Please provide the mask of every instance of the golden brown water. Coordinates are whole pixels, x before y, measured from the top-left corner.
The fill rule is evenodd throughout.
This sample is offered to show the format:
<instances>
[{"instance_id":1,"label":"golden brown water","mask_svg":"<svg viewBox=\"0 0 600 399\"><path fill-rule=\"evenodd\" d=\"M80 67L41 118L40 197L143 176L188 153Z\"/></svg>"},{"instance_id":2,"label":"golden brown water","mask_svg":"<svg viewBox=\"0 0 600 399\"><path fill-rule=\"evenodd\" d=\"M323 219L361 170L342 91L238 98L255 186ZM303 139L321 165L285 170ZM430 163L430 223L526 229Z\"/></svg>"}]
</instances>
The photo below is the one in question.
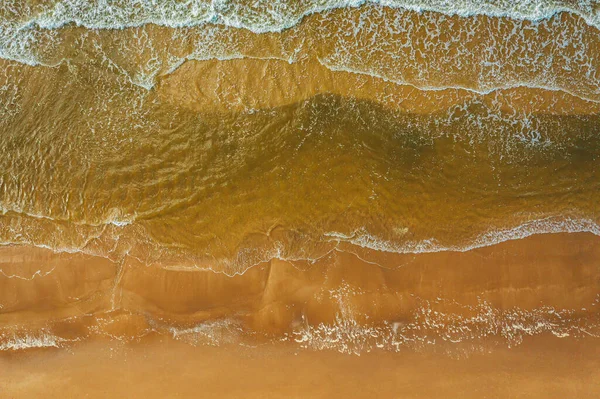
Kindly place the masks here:
<instances>
[{"instance_id":1,"label":"golden brown water","mask_svg":"<svg viewBox=\"0 0 600 399\"><path fill-rule=\"evenodd\" d=\"M0 372L0 396L35 397L47 386L54 396L191 396L192 377L141 365L146 357L170 364L179 356L192 368L209 359L223 359L211 374L237 363L239 392L215 381L205 395L277 397L285 393L246 381L247 368L264 377L270 368L297 367L301 376L318 381L313 391L298 381L294 395L328 397L353 392L350 382L330 377L345 388L332 393L318 370L349 362L340 373L365 375L365 385L357 395L392 397L480 397L487 385L489 397L597 397L600 389L590 376L597 374L600 292L600 130L599 6L594 2L484 3L423 1L419 13L414 2L347 4L333 2L134 2L8 1L0 7L0 265ZM380 382L407 372L406 361L425 374L440 374L439 385L426 387L421 383L388 384ZM143 375L181 383L171 392L142 386ZM124 385L113 373L127 365L131 386L102 391L102 380ZM99 360L86 366L97 375L86 387L75 375L90 356ZM549 369L548 364L570 365L568 373ZM532 357L530 369L511 366ZM489 379L476 371L485 363L488 367ZM460 378L485 381L465 385ZM519 380L512 391L500 387Z\"/></svg>"}]
</instances>

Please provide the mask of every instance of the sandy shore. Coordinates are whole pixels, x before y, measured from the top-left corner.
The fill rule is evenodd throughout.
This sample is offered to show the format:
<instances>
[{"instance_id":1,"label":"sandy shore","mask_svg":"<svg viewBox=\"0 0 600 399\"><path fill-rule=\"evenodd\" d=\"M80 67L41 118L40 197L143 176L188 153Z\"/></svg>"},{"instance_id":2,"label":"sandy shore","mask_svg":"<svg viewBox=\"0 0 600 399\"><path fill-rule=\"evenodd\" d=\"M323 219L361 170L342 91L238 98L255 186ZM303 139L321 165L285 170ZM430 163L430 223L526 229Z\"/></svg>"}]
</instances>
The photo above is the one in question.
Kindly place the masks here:
<instances>
[{"instance_id":1,"label":"sandy shore","mask_svg":"<svg viewBox=\"0 0 600 399\"><path fill-rule=\"evenodd\" d=\"M498 350L492 353L477 354L461 359L427 353L397 353L375 352L358 357L331 352L299 351L285 344L262 346L258 348L192 346L163 337L153 337L131 345L102 341L84 343L67 350L52 349L0 355L0 388L3 397L12 398L142 397L151 398L208 398L212 397L235 398L346 398L350 397L417 398L541 398L597 398L600 393L600 347L597 340L560 340L548 337L535 338L516 348Z\"/></svg>"},{"instance_id":2,"label":"sandy shore","mask_svg":"<svg viewBox=\"0 0 600 399\"><path fill-rule=\"evenodd\" d=\"M342 289L353 291L348 298L358 315L367 314L376 321L407 318L419 306L418 301L433 301L440 298L469 307L484 301L494 308L532 310L542 305L562 309L573 309L581 315L595 315L598 309L591 306L599 295L600 273L596 266L600 253L599 239L590 233L539 235L464 252L445 252L422 254L397 254L368 250L344 243L315 264L299 261L274 260L255 266L242 275L232 277L211 271L165 268L158 265L144 265L132 258L127 258L120 264L104 258L80 254L54 253L49 250L24 246L0 247L0 287L1 321L3 326L44 323L71 317L118 310L143 313L167 321L186 324L227 317L241 317L252 329L286 332L301 315L314 322L333 320L338 309L337 298L322 294Z\"/></svg>"},{"instance_id":3,"label":"sandy shore","mask_svg":"<svg viewBox=\"0 0 600 399\"><path fill-rule=\"evenodd\" d=\"M461 253L451 252L415 255L370 254L371 261L363 261L369 254L345 247L313 267L274 260L232 278L209 271L177 271L142 265L130 259L119 265L102 258L79 254L55 254L48 250L28 247L1 247L0 323L5 350L0 353L1 387L8 397L76 397L84 393L91 397L144 395L148 397L210 397L218 393L225 397L328 397L367 396L428 398L440 396L506 398L596 397L600 392L598 381L598 297L600 282L598 237L588 234L557 234L536 236ZM34 337L40 331L51 335L57 348L18 350L7 348L20 335ZM392 323L411 339L385 346L387 323ZM189 328L228 320L234 329L189 332ZM324 332L326 327L337 331L335 336Z\"/></svg>"}]
</instances>

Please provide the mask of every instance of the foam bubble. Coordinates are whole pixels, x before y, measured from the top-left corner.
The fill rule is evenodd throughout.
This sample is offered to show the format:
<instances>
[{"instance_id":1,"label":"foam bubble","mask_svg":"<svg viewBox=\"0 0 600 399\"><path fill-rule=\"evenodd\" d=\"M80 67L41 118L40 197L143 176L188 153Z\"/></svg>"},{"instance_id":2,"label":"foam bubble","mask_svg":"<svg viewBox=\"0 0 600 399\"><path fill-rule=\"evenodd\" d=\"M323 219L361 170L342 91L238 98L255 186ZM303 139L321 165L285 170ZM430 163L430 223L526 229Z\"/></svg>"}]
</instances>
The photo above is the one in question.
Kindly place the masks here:
<instances>
[{"instance_id":1,"label":"foam bubble","mask_svg":"<svg viewBox=\"0 0 600 399\"><path fill-rule=\"evenodd\" d=\"M503 229L494 229L479 235L463 245L444 245L434 238L413 242L397 243L374 236L365 229L360 229L348 234L337 232L329 232L324 234L325 239L349 243L364 248L383 252L398 253L426 253L451 251L456 252L466 252L478 248L490 246L508 241L521 239L538 234L573 233L580 233L585 232L600 236L600 226L595 222L589 219L583 219L552 217L541 219L533 220L514 227Z\"/></svg>"},{"instance_id":2,"label":"foam bubble","mask_svg":"<svg viewBox=\"0 0 600 399\"><path fill-rule=\"evenodd\" d=\"M44 330L31 334L18 335L16 333L9 337L0 338L0 351L9 351L22 350L36 348L60 347L66 340L49 333Z\"/></svg>"},{"instance_id":3,"label":"foam bubble","mask_svg":"<svg viewBox=\"0 0 600 399\"><path fill-rule=\"evenodd\" d=\"M449 301L439 298L433 301L421 300L410 320L403 322L385 322L379 325L370 325L357 322L350 311L344 308L337 314L334 322L313 324L306 322L293 332L291 338L303 348L315 350L332 350L347 354L359 355L376 350L398 351L407 350L422 350L428 347L434 348L441 343L450 344L447 354L456 355L458 350L467 350L464 355L483 350L490 345L512 347L520 345L525 338L549 333L559 338L591 336L598 337L600 325L596 319L588 321L584 327L572 322L577 318L574 310L558 310L552 307L544 306L528 310L518 308L506 309L495 308L485 301L481 301L475 306L467 306L452 302L454 308L461 309L458 313L445 311L437 307ZM348 294L343 297L348 300Z\"/></svg>"},{"instance_id":4,"label":"foam bubble","mask_svg":"<svg viewBox=\"0 0 600 399\"><path fill-rule=\"evenodd\" d=\"M151 23L171 27L195 26L207 23L218 23L237 28L244 28L257 33L278 32L298 24L305 16L338 8L358 7L367 4L378 5L420 12L429 11L461 16L484 15L536 21L549 18L561 12L568 12L581 16L589 25L600 27L600 4L595 0L566 1L562 0L459 0L452 1L442 0L317 0L302 2L272 1L256 1L250 6L242 1L232 1L214 0L210 1L194 0L175 2L166 0L149 2L141 0L130 0L116 6L107 1L63 0L54 2L43 8L26 5L17 6L11 2L4 5L4 13L19 21L21 27L36 25L48 29L55 29L70 23L94 29L119 29Z\"/></svg>"},{"instance_id":5,"label":"foam bubble","mask_svg":"<svg viewBox=\"0 0 600 399\"><path fill-rule=\"evenodd\" d=\"M179 340L194 345L202 345L217 346L236 341L239 337L241 333L241 327L234 320L226 319L218 320L207 321L190 328L182 328L170 327L168 330L174 339Z\"/></svg>"}]
</instances>

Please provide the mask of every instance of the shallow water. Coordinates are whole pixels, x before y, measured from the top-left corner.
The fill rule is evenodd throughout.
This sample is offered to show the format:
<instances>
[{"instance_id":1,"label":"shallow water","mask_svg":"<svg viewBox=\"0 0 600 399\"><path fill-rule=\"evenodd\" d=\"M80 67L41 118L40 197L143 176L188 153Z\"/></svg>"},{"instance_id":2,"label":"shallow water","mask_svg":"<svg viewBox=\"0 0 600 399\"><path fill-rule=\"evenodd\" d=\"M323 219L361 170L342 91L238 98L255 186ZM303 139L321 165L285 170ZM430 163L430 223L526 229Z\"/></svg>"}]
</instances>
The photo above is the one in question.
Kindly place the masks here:
<instances>
[{"instance_id":1,"label":"shallow water","mask_svg":"<svg viewBox=\"0 0 600 399\"><path fill-rule=\"evenodd\" d=\"M595 1L464 1L247 2L37 1L4 2L0 7L0 338L0 352L9 356L35 348L73 349L92 341L144 345L157 336L194 346L270 347L281 342L301 351L336 351L348 355L388 352L433 353L462 358L529 345L537 351L553 339L582 346L598 338L600 199L600 13Z\"/></svg>"}]
</instances>

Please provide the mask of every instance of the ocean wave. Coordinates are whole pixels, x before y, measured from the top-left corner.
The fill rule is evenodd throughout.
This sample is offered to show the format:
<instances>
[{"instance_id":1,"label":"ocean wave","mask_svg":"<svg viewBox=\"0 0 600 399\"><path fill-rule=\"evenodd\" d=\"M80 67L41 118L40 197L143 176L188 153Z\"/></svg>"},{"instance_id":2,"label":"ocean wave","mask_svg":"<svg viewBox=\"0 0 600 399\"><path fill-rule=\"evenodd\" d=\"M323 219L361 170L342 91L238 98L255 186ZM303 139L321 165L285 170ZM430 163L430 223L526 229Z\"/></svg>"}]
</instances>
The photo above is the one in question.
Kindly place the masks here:
<instances>
[{"instance_id":1,"label":"ocean wave","mask_svg":"<svg viewBox=\"0 0 600 399\"><path fill-rule=\"evenodd\" d=\"M102 53L102 61L108 67L127 77L132 84L151 91L160 76L170 75L188 60L277 59L290 63L298 61L298 54L288 49L279 54L263 55L247 54L226 38L225 27L247 30L259 34L282 31L297 26L304 17L342 8L353 8L368 5L357 25L349 20L339 24L340 34L324 38L336 48L336 53L317 57L323 66L331 70L371 76L398 84L413 86L422 90L463 89L485 95L498 90L525 87L564 92L589 101L598 102L598 82L591 58L596 42L589 43L581 33L562 32L560 22L553 20L550 28L562 44L548 57L538 60L543 51L542 45L529 49L511 47L502 52L489 52L487 48L469 48L477 42L470 40L464 43L442 39L444 15L484 15L510 17L519 20L541 21L564 11L579 15L589 22L599 18L600 3L585 1L574 3L563 1L487 1L482 3L473 1L357 1L317 1L300 4L281 2L256 2L251 8L236 2L214 1L210 2L190 1L179 3L165 1L151 4L146 1L134 0L115 6L104 1L86 2L80 0L56 1L48 6L5 5L0 18L0 57L28 65L53 67L70 62L69 50L75 45L64 37L57 28L72 24L92 29L125 29L151 24L175 28L207 25L204 39L193 43L194 48L189 54L155 47L151 39L137 43L134 50L119 42L112 43L124 59L136 58L146 50L152 57L136 67L125 67L110 57L98 43L95 49ZM441 14L431 18L433 23L442 26L431 38L431 50L436 56L448 46L460 50L461 54L441 57L438 63L399 62L397 57L415 61L418 57L412 52L386 50L386 42L363 42L371 32L378 37L387 32L391 34L389 41L397 44L401 31L412 37L415 27L410 24L409 17L391 18L382 11L390 8L412 11L436 11ZM467 62L474 53L482 53L483 60L474 59L471 65L480 65L482 70L470 72L478 75L465 80L467 72L444 76L435 72L444 64L450 69L462 70L461 62ZM519 73L512 75L506 61L508 53L508 59L518 59ZM385 67L373 65L368 52L379 53ZM308 40L308 45L303 44L295 49L302 54L315 43ZM345 33L354 37L354 42L344 44ZM470 31L482 21L478 20L466 25ZM414 69L421 71L416 77L405 73ZM415 38L412 47L419 48L422 44ZM527 29L517 22L513 30ZM536 54L531 60L526 53L531 50ZM88 39L85 34L78 42L84 43ZM451 78L449 82L440 82L440 77L444 78ZM475 37L483 32L469 31ZM560 37L560 31L570 38ZM517 44L520 35L515 35Z\"/></svg>"},{"instance_id":2,"label":"ocean wave","mask_svg":"<svg viewBox=\"0 0 600 399\"><path fill-rule=\"evenodd\" d=\"M116 227L124 227L130 225L135 222L136 215L126 216L120 216L121 212L117 209L113 208L108 211L104 220L94 221L95 222L87 221L74 221L66 217L54 217L38 213L29 212L16 207L13 208L0 205L0 216L15 214L20 216L24 216L36 219L41 219L53 222L66 222L71 223L74 225L80 225L94 227L100 227L108 225L112 225Z\"/></svg>"},{"instance_id":3,"label":"ocean wave","mask_svg":"<svg viewBox=\"0 0 600 399\"><path fill-rule=\"evenodd\" d=\"M544 234L573 233L590 233L600 237L600 225L593 220L555 217L548 217L543 219L533 220L514 227L503 229L494 229L479 235L464 245L445 245L440 243L438 239L433 238L415 242L397 243L374 236L364 229L357 230L349 234L338 232L330 232L323 234L327 239L342 242L346 242L362 248L384 252L403 254L411 254L445 252L465 252L475 249L499 244L503 242L522 239L535 235Z\"/></svg>"},{"instance_id":4,"label":"ocean wave","mask_svg":"<svg viewBox=\"0 0 600 399\"><path fill-rule=\"evenodd\" d=\"M90 247L88 242L98 239L99 235L92 235L80 243L54 245L49 242L33 242L20 235L14 240L7 240L0 242L0 246L27 245L49 250L55 253L80 253L104 258L121 264L128 257L136 260L143 264L150 264L161 267L166 270L209 271L232 277L242 275L254 268L276 260L293 264L304 263L314 265L338 251L347 252L347 248L339 247L343 242L357 247L379 252L401 254L419 254L445 252L467 252L475 249L492 246L508 241L524 239L533 235L568 233L589 233L600 237L600 224L590 219L549 217L531 221L512 227L492 229L476 236L462 244L444 244L440 238L434 237L417 241L394 241L384 239L373 234L364 228L348 233L333 231L322 234L321 238L305 242L307 249L295 254L289 247L289 243L274 241L271 246L264 248L256 248L241 246L233 256L228 258L209 256L209 259L200 259L194 254L179 253L168 255L169 247L154 240L149 247L145 245L143 254L132 251L133 241L124 238L123 248L119 248L121 238L118 234L114 239L114 245L110 247ZM40 271L29 277L8 275L0 270L0 276L29 280L49 274ZM332 244L316 254L308 249L323 243ZM134 240L142 239L146 245L152 240L149 236L144 238L138 235ZM382 267L382 265L360 258L364 261Z\"/></svg>"},{"instance_id":5,"label":"ocean wave","mask_svg":"<svg viewBox=\"0 0 600 399\"><path fill-rule=\"evenodd\" d=\"M562 92L585 101L599 103L600 99L592 95L587 95L583 93L579 93L564 87L549 85L545 82L512 81L508 83L490 85L486 82L475 87L471 87L464 84L435 85L426 85L397 79L393 76L389 76L367 69L361 69L354 67L350 67L323 59L318 59L319 63L328 69L334 72L344 72L368 76L401 86L408 86L413 87L421 91L429 91L436 92L450 90L462 90L484 96L493 93L507 91L520 88L529 89L535 89L553 92Z\"/></svg>"},{"instance_id":6,"label":"ocean wave","mask_svg":"<svg viewBox=\"0 0 600 399\"><path fill-rule=\"evenodd\" d=\"M249 5L242 1L211 0L213 1L189 0L180 2L165 0L159 1L131 0L116 5L109 1L66 0L56 1L45 7L35 6L13 0L5 3L2 10L5 17L19 22L20 27L29 27L33 25L48 29L55 29L71 23L88 28L97 29L119 29L144 25L148 23L171 27L186 27L212 23L250 30L255 33L279 32L297 25L305 16L340 8L358 7L366 4L382 6L420 12L429 11L465 17L479 15L537 21L549 18L561 12L573 13L580 16L591 26L600 27L600 3L595 0L566 1L538 0L457 0L453 1L443 0L316 0L304 2L278 1L256 1Z\"/></svg>"}]
</instances>

